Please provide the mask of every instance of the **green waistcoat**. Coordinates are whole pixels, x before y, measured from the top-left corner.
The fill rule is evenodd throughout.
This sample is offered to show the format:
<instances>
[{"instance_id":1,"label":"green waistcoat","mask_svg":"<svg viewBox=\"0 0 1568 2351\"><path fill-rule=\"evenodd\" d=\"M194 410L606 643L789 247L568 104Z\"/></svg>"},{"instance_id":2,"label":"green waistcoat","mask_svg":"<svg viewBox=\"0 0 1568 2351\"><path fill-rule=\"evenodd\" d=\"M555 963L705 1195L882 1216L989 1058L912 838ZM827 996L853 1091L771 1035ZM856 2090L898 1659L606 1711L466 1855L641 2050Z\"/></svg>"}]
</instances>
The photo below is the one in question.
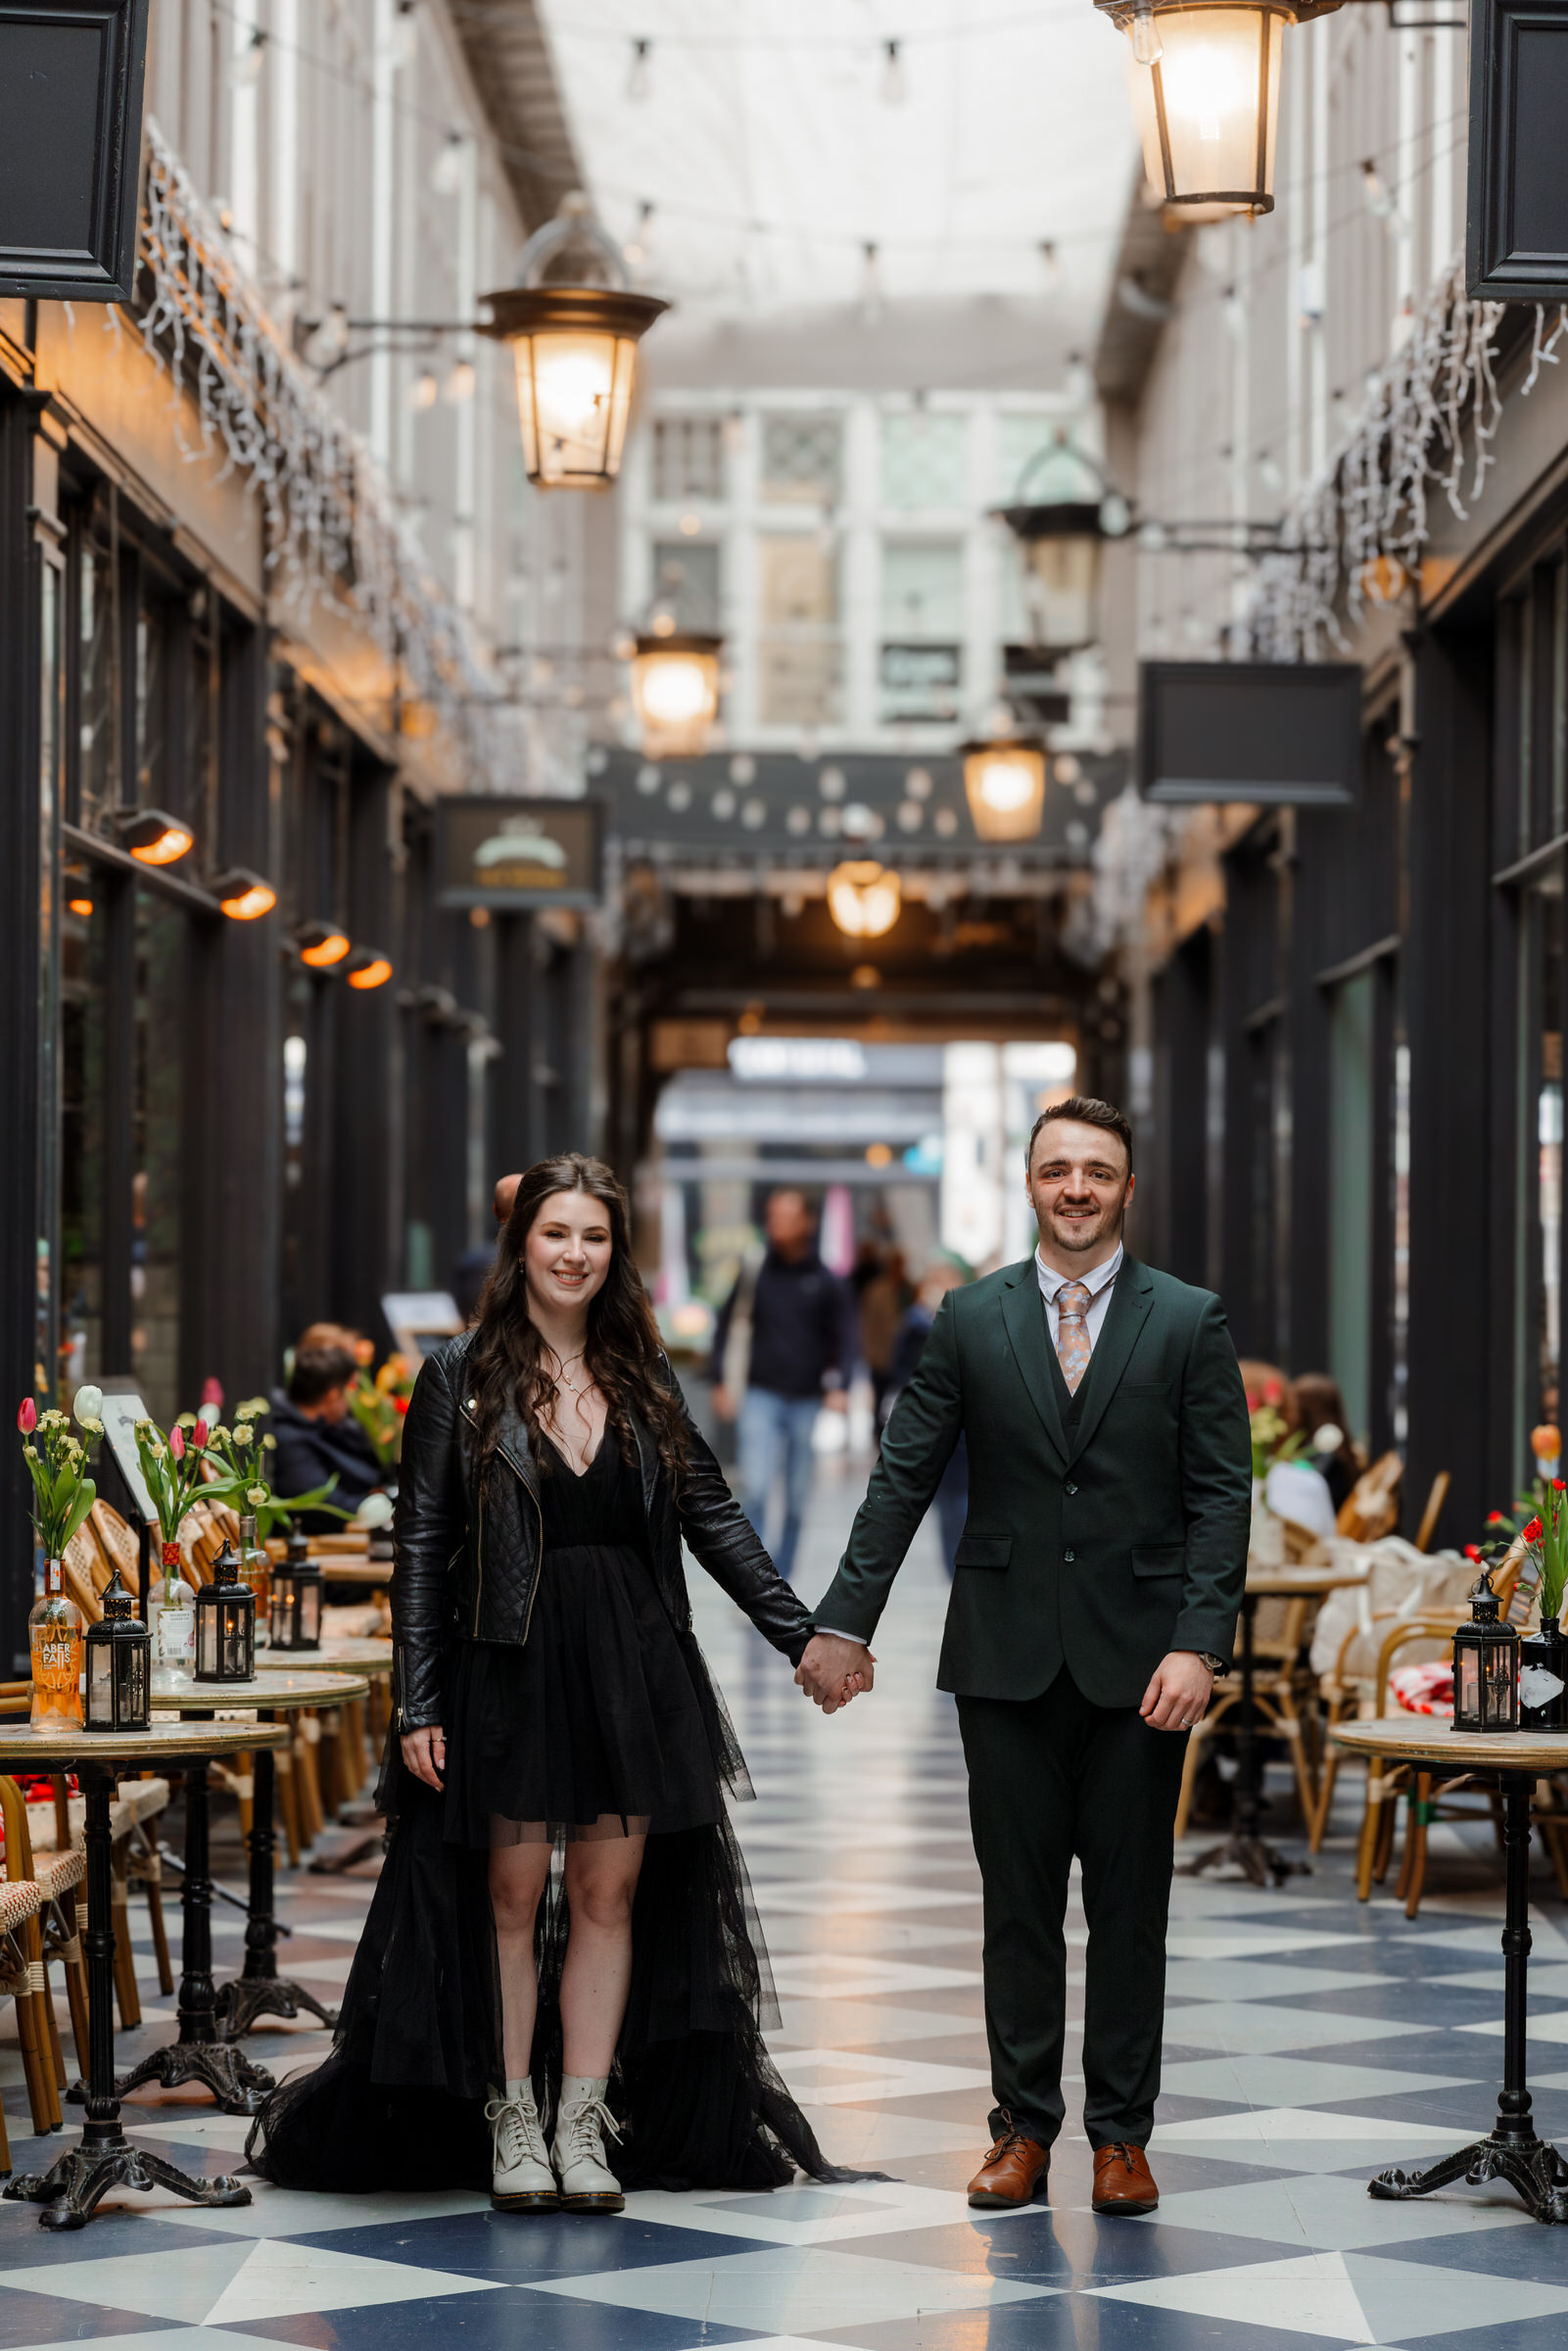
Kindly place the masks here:
<instances>
[{"instance_id":1,"label":"green waistcoat","mask_svg":"<svg viewBox=\"0 0 1568 2351\"><path fill-rule=\"evenodd\" d=\"M1137 1705L1160 1659L1171 1649L1213 1652L1229 1660L1245 1579L1251 1510L1251 1463L1246 1397L1223 1312L1215 1296L1125 1258L1078 1395L1070 1400L1053 1353L1033 1257L947 1294L912 1381L898 1400L836 1576L814 1614L821 1625L871 1640L898 1570L961 1433L969 1458L969 1502L939 1662L938 1687L962 1696L1026 1700L1043 1694L1065 1663L1083 1695L1102 1706Z\"/></svg>"}]
</instances>

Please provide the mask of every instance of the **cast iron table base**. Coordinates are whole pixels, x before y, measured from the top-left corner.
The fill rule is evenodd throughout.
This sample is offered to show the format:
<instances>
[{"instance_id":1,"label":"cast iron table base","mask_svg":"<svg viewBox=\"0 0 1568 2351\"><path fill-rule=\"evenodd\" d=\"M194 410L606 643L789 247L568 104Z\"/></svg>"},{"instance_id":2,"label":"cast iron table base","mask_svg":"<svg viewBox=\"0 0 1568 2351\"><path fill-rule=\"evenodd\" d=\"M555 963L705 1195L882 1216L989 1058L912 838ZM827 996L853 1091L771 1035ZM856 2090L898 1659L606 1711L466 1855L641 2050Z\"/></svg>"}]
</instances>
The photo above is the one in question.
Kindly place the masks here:
<instances>
[{"instance_id":1,"label":"cast iron table base","mask_svg":"<svg viewBox=\"0 0 1568 2351\"><path fill-rule=\"evenodd\" d=\"M117 1776L113 1767L85 1760L78 1767L85 1798L85 1844L88 1922L84 1940L89 1985L89 2035L86 2120L80 2140L41 2174L15 2176L4 2188L6 2198L43 2204L42 2227L57 2231L82 2229L105 2194L118 2185L146 2191L160 2186L197 2205L225 2208L250 2204L251 2189L234 2175L197 2181L158 2153L132 2143L122 2132L114 2064L114 2014L111 1806Z\"/></svg>"},{"instance_id":2,"label":"cast iron table base","mask_svg":"<svg viewBox=\"0 0 1568 2351\"><path fill-rule=\"evenodd\" d=\"M205 1762L187 1771L185 1783L185 1874L182 1892L182 1967L177 2009L179 2028L176 2039L147 2056L116 2085L120 2097L151 2082L168 2089L199 2082L208 2088L224 2113L255 2115L275 2086L273 2077L220 2038L212 1969L209 1801ZM78 2084L69 2094L74 2099L84 2094Z\"/></svg>"},{"instance_id":3,"label":"cast iron table base","mask_svg":"<svg viewBox=\"0 0 1568 2351\"><path fill-rule=\"evenodd\" d=\"M1236 1712L1237 1770L1233 1826L1227 1838L1179 1866L1175 1874L1198 1877L1212 1868L1235 1864L1255 1886L1283 1885L1292 1874L1310 1874L1309 1864L1283 1854L1263 1839L1259 1766L1255 1724L1255 1669L1254 1625L1257 1598L1246 1596L1241 1610L1240 1701Z\"/></svg>"},{"instance_id":4,"label":"cast iron table base","mask_svg":"<svg viewBox=\"0 0 1568 2351\"><path fill-rule=\"evenodd\" d=\"M1527 1971L1532 1939L1528 1923L1530 1806L1535 1773L1498 1773L1503 1798L1505 1871L1503 2084L1491 2135L1416 2173L1392 2168L1371 2180L1368 2193L1378 2200L1401 2200L1424 2195L1461 2180L1473 2185L1497 2178L1513 2188L1536 2221L1551 2224L1568 2223L1568 2167L1553 2145L1536 2134L1526 2075Z\"/></svg>"},{"instance_id":5,"label":"cast iron table base","mask_svg":"<svg viewBox=\"0 0 1568 2351\"><path fill-rule=\"evenodd\" d=\"M326 2008L306 1987L277 1975L276 1950L279 1929L275 1914L274 1878L274 1766L272 1751L263 1749L255 1754L250 1857L250 1902L242 1975L217 1988L214 2004L223 2042L238 2040L264 2015L292 2019L308 2012L329 2028L337 2023L337 2011ZM275 1720L272 1710L262 1709L261 1720Z\"/></svg>"}]
</instances>

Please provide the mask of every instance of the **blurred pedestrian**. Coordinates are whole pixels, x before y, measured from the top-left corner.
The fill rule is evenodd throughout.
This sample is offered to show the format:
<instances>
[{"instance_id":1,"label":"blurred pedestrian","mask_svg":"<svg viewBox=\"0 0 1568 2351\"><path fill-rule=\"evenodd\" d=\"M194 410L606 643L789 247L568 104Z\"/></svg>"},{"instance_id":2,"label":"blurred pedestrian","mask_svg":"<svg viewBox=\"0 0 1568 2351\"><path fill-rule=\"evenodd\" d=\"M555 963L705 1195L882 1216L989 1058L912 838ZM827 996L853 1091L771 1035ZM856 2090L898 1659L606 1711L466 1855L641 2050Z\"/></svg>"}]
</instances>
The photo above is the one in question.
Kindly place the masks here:
<instances>
[{"instance_id":1,"label":"blurred pedestrian","mask_svg":"<svg viewBox=\"0 0 1568 2351\"><path fill-rule=\"evenodd\" d=\"M1302 1373L1292 1382L1297 1412L1297 1423L1307 1440L1307 1456L1326 1480L1336 1514L1348 1499L1365 1464L1359 1460L1350 1435L1343 1394L1337 1382L1327 1373Z\"/></svg>"},{"instance_id":2,"label":"blurred pedestrian","mask_svg":"<svg viewBox=\"0 0 1568 2351\"><path fill-rule=\"evenodd\" d=\"M336 1479L329 1500L336 1510L354 1511L366 1495L383 1484L385 1474L353 1416L348 1395L356 1370L353 1349L340 1343L297 1348L286 1390L274 1392L269 1432L277 1441L270 1473L273 1490L283 1498L312 1491ZM309 1532L332 1531L341 1525L342 1518L320 1510L295 1513L297 1522Z\"/></svg>"},{"instance_id":3,"label":"blurred pedestrian","mask_svg":"<svg viewBox=\"0 0 1568 2351\"><path fill-rule=\"evenodd\" d=\"M875 1426L879 1432L885 1418L901 1323L913 1300L902 1251L889 1249L879 1268L860 1289L858 1314L860 1352L872 1379Z\"/></svg>"},{"instance_id":4,"label":"blurred pedestrian","mask_svg":"<svg viewBox=\"0 0 1568 2351\"><path fill-rule=\"evenodd\" d=\"M843 1285L827 1270L818 1252L815 1219L803 1193L790 1187L771 1193L765 1211L766 1249L759 1259L748 1259L718 1318L712 1358L715 1412L737 1424L741 1508L764 1542L772 1493L782 1478L784 1493L781 1538L768 1546L781 1575L789 1578L812 1484L813 1434L819 1410L846 1411L848 1375L854 1353L849 1300Z\"/></svg>"},{"instance_id":5,"label":"blurred pedestrian","mask_svg":"<svg viewBox=\"0 0 1568 2351\"><path fill-rule=\"evenodd\" d=\"M900 1323L888 1382L888 1413L915 1374L943 1298L953 1289L962 1286L970 1276L955 1262L943 1260L927 1269ZM933 1499L942 1553L950 1578L956 1572L956 1556L967 1513L969 1484L967 1444L961 1431L943 1471Z\"/></svg>"}]
</instances>

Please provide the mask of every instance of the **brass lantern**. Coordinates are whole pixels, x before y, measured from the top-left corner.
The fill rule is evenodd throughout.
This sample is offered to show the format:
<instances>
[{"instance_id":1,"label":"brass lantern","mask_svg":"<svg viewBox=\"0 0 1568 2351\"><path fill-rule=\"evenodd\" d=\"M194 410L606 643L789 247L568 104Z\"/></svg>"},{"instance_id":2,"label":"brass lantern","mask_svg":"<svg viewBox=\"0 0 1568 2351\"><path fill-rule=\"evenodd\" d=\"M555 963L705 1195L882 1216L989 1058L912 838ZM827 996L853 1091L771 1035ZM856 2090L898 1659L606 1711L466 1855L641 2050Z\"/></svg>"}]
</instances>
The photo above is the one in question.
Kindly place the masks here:
<instances>
[{"instance_id":1,"label":"brass lantern","mask_svg":"<svg viewBox=\"0 0 1568 2351\"><path fill-rule=\"evenodd\" d=\"M1020 543L1024 561L1023 592L1031 645L1054 657L1094 645L1099 635L1099 588L1104 542L1125 535L1132 519L1127 502L1095 460L1059 430L1026 463L1009 506L992 510Z\"/></svg>"},{"instance_id":2,"label":"brass lantern","mask_svg":"<svg viewBox=\"0 0 1568 2351\"><path fill-rule=\"evenodd\" d=\"M1457 1731L1499 1733L1518 1731L1519 1635L1513 1626L1499 1619L1499 1605L1491 1583L1492 1569L1485 1567L1471 1591L1472 1618L1456 1627L1453 1637L1453 1728Z\"/></svg>"},{"instance_id":3,"label":"brass lantern","mask_svg":"<svg viewBox=\"0 0 1568 2351\"><path fill-rule=\"evenodd\" d=\"M1183 220L1214 219L1235 213L1258 215L1272 211L1281 53L1285 27L1337 10L1343 0L1094 0L1129 37L1132 97L1150 187L1157 201L1175 208Z\"/></svg>"},{"instance_id":4,"label":"brass lantern","mask_svg":"<svg viewBox=\"0 0 1568 2351\"><path fill-rule=\"evenodd\" d=\"M960 746L970 814L977 837L988 841L1017 841L1034 838L1040 830L1044 807L1046 755L1042 744L1019 736L970 743Z\"/></svg>"},{"instance_id":5,"label":"brass lantern","mask_svg":"<svg viewBox=\"0 0 1568 2351\"><path fill-rule=\"evenodd\" d=\"M719 704L719 658L724 641L720 635L669 629L660 632L656 625L652 633L637 635L630 689L643 754L647 759L698 757L705 751Z\"/></svg>"},{"instance_id":6,"label":"brass lantern","mask_svg":"<svg viewBox=\"0 0 1568 2351\"><path fill-rule=\"evenodd\" d=\"M212 1580L199 1588L195 1602L196 1633L194 1679L207 1683L249 1683L255 1676L256 1594L239 1580L240 1559L226 1540L214 1563Z\"/></svg>"},{"instance_id":7,"label":"brass lantern","mask_svg":"<svg viewBox=\"0 0 1568 2351\"><path fill-rule=\"evenodd\" d=\"M103 1617L88 1629L85 1639L85 1693L84 1727L89 1731L116 1731L147 1729L150 1719L151 1648L147 1625L136 1616L134 1600L123 1587L117 1567L102 1595Z\"/></svg>"},{"instance_id":8,"label":"brass lantern","mask_svg":"<svg viewBox=\"0 0 1568 2351\"><path fill-rule=\"evenodd\" d=\"M281 1651L315 1651L320 1645L323 1581L320 1566L310 1559L308 1536L297 1528L288 1537L285 1562L273 1571L269 1622L270 1646Z\"/></svg>"},{"instance_id":9,"label":"brass lantern","mask_svg":"<svg viewBox=\"0 0 1568 2351\"><path fill-rule=\"evenodd\" d=\"M631 289L622 254L594 221L589 199L576 191L563 198L556 216L529 238L518 259L516 284L485 296L493 317L481 331L513 346L525 465L529 479L541 488L603 489L618 474L630 411L638 342L669 304Z\"/></svg>"}]
</instances>

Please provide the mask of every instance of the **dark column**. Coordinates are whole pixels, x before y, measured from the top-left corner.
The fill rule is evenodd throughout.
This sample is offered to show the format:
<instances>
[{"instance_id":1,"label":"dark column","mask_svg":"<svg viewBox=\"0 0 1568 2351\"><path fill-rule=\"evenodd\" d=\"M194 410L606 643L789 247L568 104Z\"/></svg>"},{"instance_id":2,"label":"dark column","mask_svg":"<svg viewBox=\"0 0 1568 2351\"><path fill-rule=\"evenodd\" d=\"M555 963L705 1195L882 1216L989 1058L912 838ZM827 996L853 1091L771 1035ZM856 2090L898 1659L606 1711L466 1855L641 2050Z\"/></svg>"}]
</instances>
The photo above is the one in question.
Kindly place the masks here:
<instances>
[{"instance_id":1,"label":"dark column","mask_svg":"<svg viewBox=\"0 0 1568 2351\"><path fill-rule=\"evenodd\" d=\"M331 1213L333 1247L329 1272L333 1313L356 1328L379 1331L380 1298L393 1284L397 1249L392 1229L390 1085L397 1022L397 979L367 993L341 984L336 1007L338 1046L331 1115L333 1128ZM356 774L350 802L346 916L354 939L390 951L392 944L391 870L388 849L389 777L380 771Z\"/></svg>"},{"instance_id":2,"label":"dark column","mask_svg":"<svg viewBox=\"0 0 1568 2351\"><path fill-rule=\"evenodd\" d=\"M1506 1013L1489 985L1491 704L1492 642L1481 632L1446 631L1422 637L1416 648L1416 729L1409 845L1408 945L1403 974L1403 1014L1410 1058L1407 1525L1421 1507L1437 1470L1453 1474L1446 1526L1468 1537L1513 1491L1510 1461L1513 1219L1508 1190L1495 1182L1493 1137L1505 1137L1511 1159L1516 1044Z\"/></svg>"},{"instance_id":3,"label":"dark column","mask_svg":"<svg viewBox=\"0 0 1568 2351\"><path fill-rule=\"evenodd\" d=\"M496 919L496 1030L503 1050L493 1071L494 1153L498 1173L524 1171L540 1157L538 1089L536 1072L536 1032L539 1015L539 980L532 916L524 914Z\"/></svg>"},{"instance_id":4,"label":"dark column","mask_svg":"<svg viewBox=\"0 0 1568 2351\"><path fill-rule=\"evenodd\" d=\"M1207 1281L1208 1070L1212 1016L1213 959L1212 936L1207 926L1181 944L1158 978L1156 1000L1156 1122L1159 1193L1155 1208L1155 1262L1181 1279L1202 1285Z\"/></svg>"}]
</instances>

